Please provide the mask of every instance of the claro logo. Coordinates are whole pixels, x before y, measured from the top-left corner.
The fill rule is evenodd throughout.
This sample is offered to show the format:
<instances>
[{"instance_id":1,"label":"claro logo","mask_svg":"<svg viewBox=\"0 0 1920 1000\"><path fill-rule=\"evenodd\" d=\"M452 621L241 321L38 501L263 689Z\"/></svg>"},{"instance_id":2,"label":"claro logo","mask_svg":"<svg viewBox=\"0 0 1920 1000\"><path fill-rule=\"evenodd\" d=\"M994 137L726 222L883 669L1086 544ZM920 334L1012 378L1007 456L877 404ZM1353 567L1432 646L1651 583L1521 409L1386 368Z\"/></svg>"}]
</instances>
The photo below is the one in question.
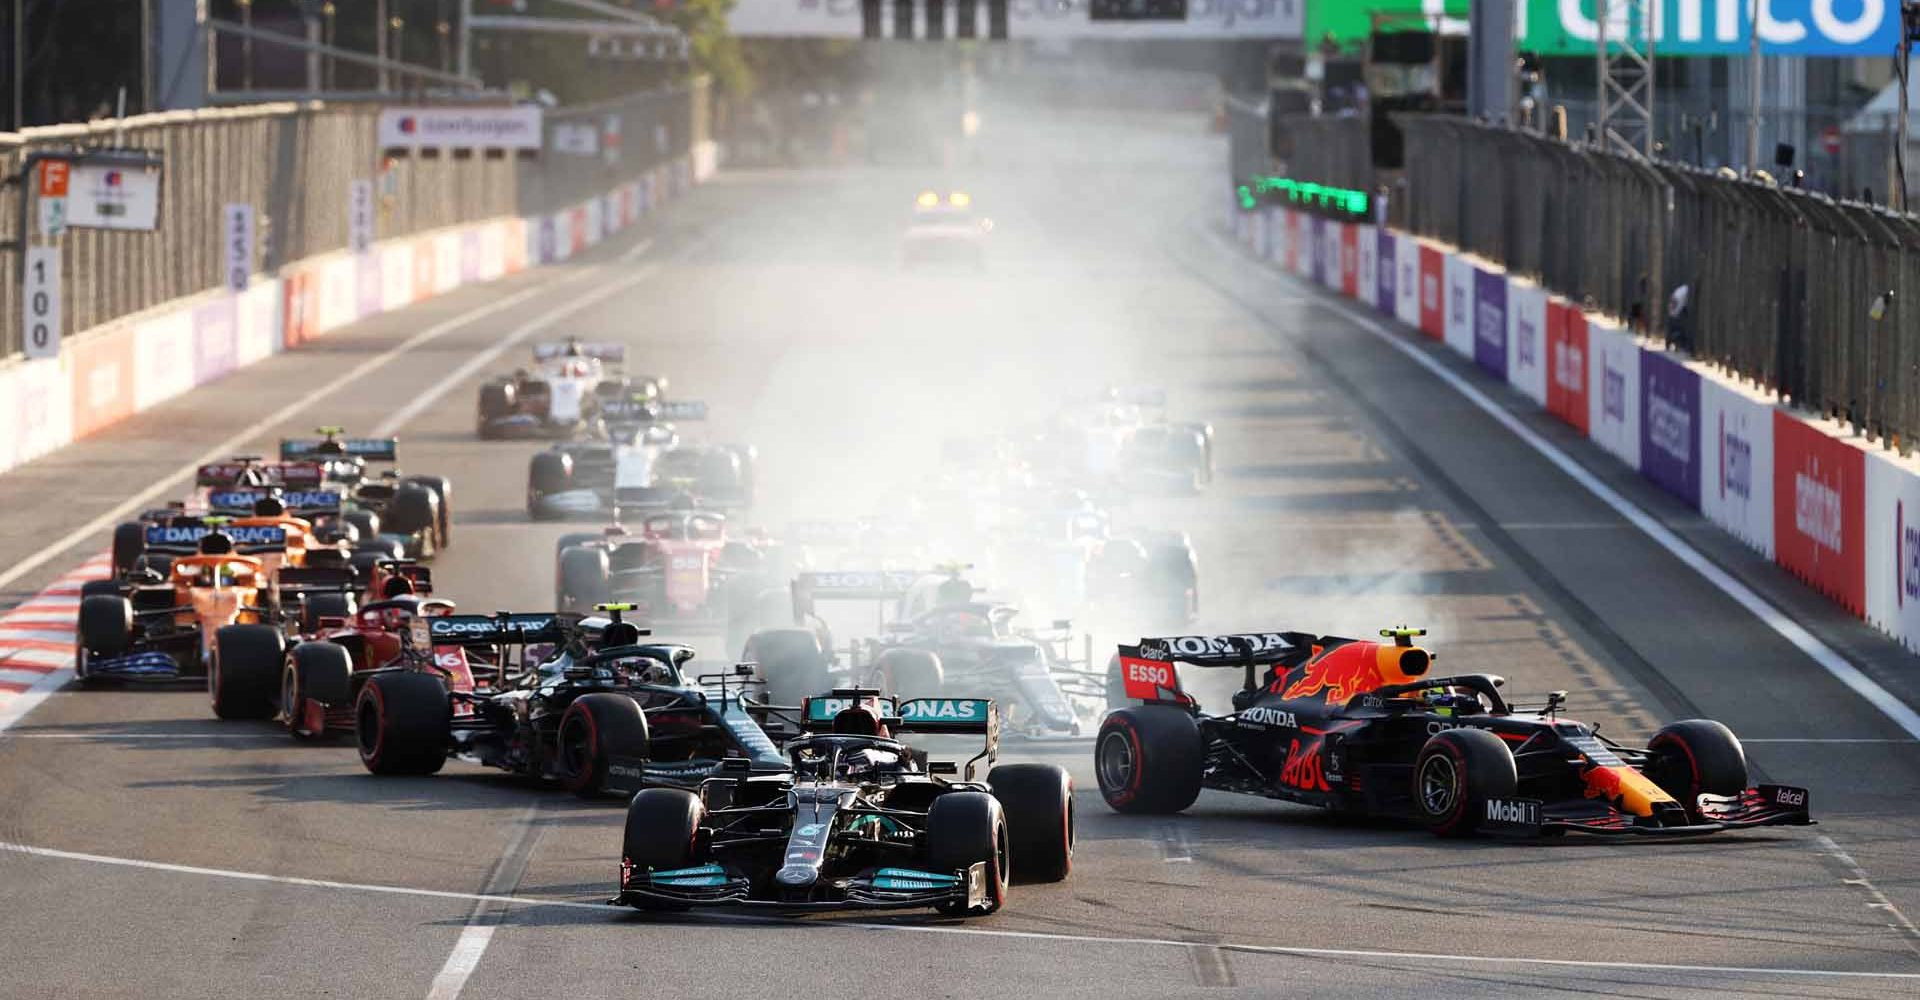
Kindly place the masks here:
<instances>
[{"instance_id":1,"label":"claro logo","mask_svg":"<svg viewBox=\"0 0 1920 1000\"><path fill-rule=\"evenodd\" d=\"M1807 472L1797 472L1795 476L1795 529L1822 547L1838 554L1843 551L1843 513L1841 496L1838 490L1816 478L1818 471L1816 463L1811 475Z\"/></svg>"},{"instance_id":2,"label":"claro logo","mask_svg":"<svg viewBox=\"0 0 1920 1000\"><path fill-rule=\"evenodd\" d=\"M1421 300L1424 308L1437 310L1440 305L1439 279L1433 274L1422 274L1420 281Z\"/></svg>"},{"instance_id":3,"label":"claro logo","mask_svg":"<svg viewBox=\"0 0 1920 1000\"><path fill-rule=\"evenodd\" d=\"M1560 345L1554 358L1554 376L1556 387L1575 395L1581 393L1585 390L1586 377L1583 351L1576 345L1567 343Z\"/></svg>"}]
</instances>

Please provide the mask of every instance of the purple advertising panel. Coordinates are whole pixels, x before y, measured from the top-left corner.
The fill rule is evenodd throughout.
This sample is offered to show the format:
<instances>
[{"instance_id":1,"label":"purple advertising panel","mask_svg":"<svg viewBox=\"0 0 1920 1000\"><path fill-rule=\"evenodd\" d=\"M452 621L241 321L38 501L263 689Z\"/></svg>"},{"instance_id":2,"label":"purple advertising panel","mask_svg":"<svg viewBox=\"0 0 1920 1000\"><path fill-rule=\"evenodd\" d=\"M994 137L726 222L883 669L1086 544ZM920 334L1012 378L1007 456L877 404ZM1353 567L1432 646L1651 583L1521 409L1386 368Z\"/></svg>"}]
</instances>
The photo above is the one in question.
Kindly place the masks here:
<instances>
[{"instance_id":1,"label":"purple advertising panel","mask_svg":"<svg viewBox=\"0 0 1920 1000\"><path fill-rule=\"evenodd\" d=\"M1383 226L1377 232L1376 289L1376 306L1379 311L1390 316L1394 315L1397 301L1395 253L1398 240L1393 232Z\"/></svg>"},{"instance_id":2,"label":"purple advertising panel","mask_svg":"<svg viewBox=\"0 0 1920 1000\"><path fill-rule=\"evenodd\" d=\"M192 316L194 353L194 384L203 384L232 370L237 366L237 327L236 298L223 294L215 300L195 308Z\"/></svg>"},{"instance_id":3,"label":"purple advertising panel","mask_svg":"<svg viewBox=\"0 0 1920 1000\"><path fill-rule=\"evenodd\" d=\"M1311 218L1310 225L1312 254L1311 267L1311 278L1315 283L1324 284L1326 279L1326 259L1323 250L1325 238L1326 221L1316 216Z\"/></svg>"},{"instance_id":4,"label":"purple advertising panel","mask_svg":"<svg viewBox=\"0 0 1920 1000\"><path fill-rule=\"evenodd\" d=\"M537 258L539 264L548 264L557 260L557 238L555 217L551 215L543 215L538 219L537 234Z\"/></svg>"},{"instance_id":5,"label":"purple advertising panel","mask_svg":"<svg viewBox=\"0 0 1920 1000\"><path fill-rule=\"evenodd\" d=\"M357 295L356 318L366 318L381 312L384 298L384 276L381 264L381 255L377 249L371 249L356 257L356 287Z\"/></svg>"},{"instance_id":6,"label":"purple advertising panel","mask_svg":"<svg viewBox=\"0 0 1920 1000\"><path fill-rule=\"evenodd\" d=\"M1642 351L1640 367L1641 374L1640 469L1644 476L1699 510L1700 506L1700 376L1659 351Z\"/></svg>"},{"instance_id":7,"label":"purple advertising panel","mask_svg":"<svg viewBox=\"0 0 1920 1000\"><path fill-rule=\"evenodd\" d=\"M1474 276L1474 359L1480 367L1504 380L1507 373L1507 280L1504 275L1475 268Z\"/></svg>"}]
</instances>

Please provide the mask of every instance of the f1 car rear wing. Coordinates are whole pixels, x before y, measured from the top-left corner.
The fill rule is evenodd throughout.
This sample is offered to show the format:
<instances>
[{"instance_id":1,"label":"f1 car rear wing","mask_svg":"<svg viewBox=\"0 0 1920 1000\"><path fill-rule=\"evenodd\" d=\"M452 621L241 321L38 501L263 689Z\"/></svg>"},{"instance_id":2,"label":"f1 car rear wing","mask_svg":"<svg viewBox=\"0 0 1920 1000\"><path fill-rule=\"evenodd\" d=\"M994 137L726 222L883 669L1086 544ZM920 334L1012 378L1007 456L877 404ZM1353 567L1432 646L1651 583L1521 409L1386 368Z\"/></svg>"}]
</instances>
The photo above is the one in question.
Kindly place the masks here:
<instances>
[{"instance_id":1,"label":"f1 car rear wing","mask_svg":"<svg viewBox=\"0 0 1920 1000\"><path fill-rule=\"evenodd\" d=\"M1137 645L1118 646L1118 662L1127 697L1152 702L1192 703L1192 699L1181 690L1175 662L1204 667L1241 667L1246 671L1246 686L1253 686L1256 667L1278 665L1292 666L1311 657L1317 647L1330 641L1304 632L1268 632L1225 635L1142 638Z\"/></svg>"},{"instance_id":2,"label":"f1 car rear wing","mask_svg":"<svg viewBox=\"0 0 1920 1000\"><path fill-rule=\"evenodd\" d=\"M207 498L208 509L215 513L241 516L252 515L257 501L273 496L281 501L288 514L299 517L313 515L338 513L343 501L342 493L331 490L285 490L277 493L268 489L229 489L210 492Z\"/></svg>"},{"instance_id":3,"label":"f1 car rear wing","mask_svg":"<svg viewBox=\"0 0 1920 1000\"><path fill-rule=\"evenodd\" d=\"M831 726L843 710L865 705L878 712L880 723L896 733L951 734L978 734L984 736L984 746L981 754L967 763L970 776L974 762L984 758L990 761L996 756L1000 732L997 704L989 699L933 698L900 699L881 695L877 689L836 688L830 694L806 698L801 714L804 727Z\"/></svg>"},{"instance_id":4,"label":"f1 car rear wing","mask_svg":"<svg viewBox=\"0 0 1920 1000\"><path fill-rule=\"evenodd\" d=\"M358 458L374 462L397 462L398 438L295 438L282 440L280 444L280 458L284 461L305 459L326 454L320 449L330 443L339 446L344 457Z\"/></svg>"},{"instance_id":5,"label":"f1 car rear wing","mask_svg":"<svg viewBox=\"0 0 1920 1000\"><path fill-rule=\"evenodd\" d=\"M409 635L415 648L449 645L534 644L565 642L573 633L580 620L578 614L501 612L491 615L451 615L427 618L416 617L409 622Z\"/></svg>"},{"instance_id":6,"label":"f1 car rear wing","mask_svg":"<svg viewBox=\"0 0 1920 1000\"><path fill-rule=\"evenodd\" d=\"M626 350L625 345L613 342L593 342L570 341L566 342L546 342L535 344L532 351L535 362L544 362L566 356L569 346L577 349L579 355L607 363L618 364L624 363Z\"/></svg>"},{"instance_id":7,"label":"f1 car rear wing","mask_svg":"<svg viewBox=\"0 0 1920 1000\"><path fill-rule=\"evenodd\" d=\"M834 571L800 572L791 583L796 610L810 612L814 602L819 600L882 601L898 600L906 595L913 584L925 574L915 570Z\"/></svg>"},{"instance_id":8,"label":"f1 car rear wing","mask_svg":"<svg viewBox=\"0 0 1920 1000\"><path fill-rule=\"evenodd\" d=\"M145 533L145 547L150 552L189 554L198 552L200 540L218 530L232 538L234 554L247 555L285 551L287 539L285 530L281 527L217 525L202 524L178 526L149 526Z\"/></svg>"},{"instance_id":9,"label":"f1 car rear wing","mask_svg":"<svg viewBox=\"0 0 1920 1000\"><path fill-rule=\"evenodd\" d=\"M347 568L282 566L276 574L276 584L283 594L298 593L334 592L351 594L357 591L355 573Z\"/></svg>"},{"instance_id":10,"label":"f1 car rear wing","mask_svg":"<svg viewBox=\"0 0 1920 1000\"><path fill-rule=\"evenodd\" d=\"M319 462L264 462L249 458L237 458L227 462L203 464L196 471L196 486L229 489L238 485L249 475L262 476L271 485L297 488L318 486L324 481L325 469Z\"/></svg>"}]
</instances>

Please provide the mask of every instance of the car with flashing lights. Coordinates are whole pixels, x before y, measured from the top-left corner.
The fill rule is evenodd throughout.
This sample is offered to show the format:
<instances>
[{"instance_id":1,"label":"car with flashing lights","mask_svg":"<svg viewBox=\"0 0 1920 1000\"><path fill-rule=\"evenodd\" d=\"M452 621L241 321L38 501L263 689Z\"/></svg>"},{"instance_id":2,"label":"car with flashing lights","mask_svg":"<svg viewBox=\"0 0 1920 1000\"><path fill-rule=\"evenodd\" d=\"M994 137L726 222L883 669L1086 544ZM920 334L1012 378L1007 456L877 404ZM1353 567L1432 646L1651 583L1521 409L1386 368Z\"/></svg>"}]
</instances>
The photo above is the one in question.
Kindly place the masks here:
<instances>
[{"instance_id":1,"label":"car with flashing lights","mask_svg":"<svg viewBox=\"0 0 1920 1000\"><path fill-rule=\"evenodd\" d=\"M488 380L479 387L477 426L481 439L570 437L597 433L602 425L604 403L614 400L658 400L668 386L664 377L623 375L626 349L619 343L587 342L571 336L564 341L539 343L532 348L533 366Z\"/></svg>"},{"instance_id":2,"label":"car with flashing lights","mask_svg":"<svg viewBox=\"0 0 1920 1000\"><path fill-rule=\"evenodd\" d=\"M706 404L696 401L673 401L620 410L624 418L609 421L603 438L558 443L531 456L528 468L527 509L533 520L558 520L599 517L617 510L664 506L683 493L693 494L707 507L732 508L751 506L754 496L757 451L750 445L690 441L682 436L675 422L705 420Z\"/></svg>"},{"instance_id":3,"label":"car with flashing lights","mask_svg":"<svg viewBox=\"0 0 1920 1000\"><path fill-rule=\"evenodd\" d=\"M1412 821L1445 838L1481 834L1529 837L1569 833L1679 837L1761 826L1810 824L1810 795L1804 788L1750 782L1741 741L1720 722L1696 718L1664 725L1642 746L1629 746L1601 734L1599 726L1562 716L1566 692L1554 691L1536 705L1513 705L1503 696L1504 678L1486 673L1431 674L1435 654L1414 642L1425 630L1401 627L1382 630L1379 642L1284 630L1240 635L1149 638L1119 649L1111 667L1131 704L1111 712L1099 730L1094 749L1096 778L1107 804L1121 813L1172 814L1188 808L1204 788L1320 806L1340 814ZM1243 682L1227 715L1209 715L1181 685L1177 664L1242 669Z\"/></svg>"},{"instance_id":4,"label":"car with flashing lights","mask_svg":"<svg viewBox=\"0 0 1920 1000\"><path fill-rule=\"evenodd\" d=\"M887 699L878 690L851 688L809 697L800 708L800 732L784 743L785 768L757 771L745 761L728 761L692 788L655 788L638 791L627 808L616 902L649 911L733 907L799 911L930 907L953 916L984 916L1006 905L1010 882L1059 882L1071 872L1074 834L1072 778L1058 765L1030 763L996 765L998 710L989 698ZM982 736L983 749L965 764L936 760L904 739L917 734L961 734ZM982 782L976 769L983 759L990 768Z\"/></svg>"},{"instance_id":5,"label":"car with flashing lights","mask_svg":"<svg viewBox=\"0 0 1920 1000\"><path fill-rule=\"evenodd\" d=\"M1045 630L1016 627L1019 606L982 597L982 591L964 576L965 565L952 564L931 570L809 571L798 573L790 586L791 604L786 622L760 627L747 640L742 659L753 663L776 703L837 683L874 688L900 698L943 696L970 691L989 696L1006 707L1007 732L1028 739L1079 736L1106 708L1105 674L1088 669L1089 638L1075 635L1070 620L1056 620ZM878 634L836 648L819 608L820 602L864 602L878 604L883 620Z\"/></svg>"},{"instance_id":6,"label":"car with flashing lights","mask_svg":"<svg viewBox=\"0 0 1920 1000\"><path fill-rule=\"evenodd\" d=\"M363 567L380 558L425 559L451 544L452 483L446 477L402 473L398 467L398 438L349 438L340 426L317 427L317 437L282 439L279 450L282 462L312 462L322 467L324 488L340 495L340 503L330 515L316 516L315 529L324 537L348 538L356 550L356 565Z\"/></svg>"},{"instance_id":7,"label":"car with flashing lights","mask_svg":"<svg viewBox=\"0 0 1920 1000\"><path fill-rule=\"evenodd\" d=\"M415 616L409 623L404 656L426 667L447 647L481 650L496 658L492 682L474 691L460 691L443 670L431 668L370 671L354 702L354 728L361 764L374 775L436 774L451 758L557 784L585 798L657 787L692 788L727 761L741 761L756 771L787 766L761 722L766 709L747 695L753 686L737 665L705 674L691 673L695 650L685 644L645 641L651 633L624 619L630 605L606 604L591 616L554 612Z\"/></svg>"},{"instance_id":8,"label":"car with flashing lights","mask_svg":"<svg viewBox=\"0 0 1920 1000\"><path fill-rule=\"evenodd\" d=\"M736 527L724 512L704 509L691 497L685 496L666 509L642 510L636 518L615 521L597 533L564 534L556 544L555 605L563 611L584 611L608 602L634 605L638 617L657 629L726 631L729 649L738 649L766 606L787 607L789 600L783 582L791 577L793 554L761 530Z\"/></svg>"},{"instance_id":9,"label":"car with flashing lights","mask_svg":"<svg viewBox=\"0 0 1920 1000\"><path fill-rule=\"evenodd\" d=\"M959 189L943 193L930 189L921 191L915 198L912 214L902 237L901 248L902 263L906 266L946 263L960 263L979 269L987 265L987 242L995 227L993 220L979 213L970 194Z\"/></svg>"}]
</instances>

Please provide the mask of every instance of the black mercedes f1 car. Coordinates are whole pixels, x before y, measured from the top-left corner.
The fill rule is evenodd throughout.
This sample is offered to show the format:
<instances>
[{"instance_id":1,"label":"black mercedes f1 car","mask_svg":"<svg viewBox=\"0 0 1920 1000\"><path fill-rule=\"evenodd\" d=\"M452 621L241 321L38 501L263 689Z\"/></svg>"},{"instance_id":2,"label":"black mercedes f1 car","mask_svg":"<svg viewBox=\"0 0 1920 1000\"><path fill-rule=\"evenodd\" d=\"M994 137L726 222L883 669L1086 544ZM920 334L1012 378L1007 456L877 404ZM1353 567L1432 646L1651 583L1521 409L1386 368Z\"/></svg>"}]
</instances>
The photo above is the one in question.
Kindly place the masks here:
<instances>
[{"instance_id":1,"label":"black mercedes f1 car","mask_svg":"<svg viewBox=\"0 0 1920 1000\"><path fill-rule=\"evenodd\" d=\"M1486 674L1428 677L1433 654L1411 642L1425 630L1383 629L1384 643L1294 632L1147 639L1120 649L1113 666L1128 697L1143 703L1111 713L1101 728L1094 753L1099 786L1110 807L1125 813L1174 813L1189 807L1203 788L1267 796L1359 815L1411 819L1444 837L1482 833L1535 836L1577 831L1594 834L1691 835L1752 826L1809 824L1809 794L1804 788L1750 784L1741 742L1721 723L1696 719L1667 724L1642 747L1627 747L1600 735L1597 727L1560 716L1565 692L1550 693L1543 705L1522 709L1503 700L1503 678ZM1175 663L1243 668L1246 678L1231 715L1209 717L1180 686Z\"/></svg>"},{"instance_id":2,"label":"black mercedes f1 car","mask_svg":"<svg viewBox=\"0 0 1920 1000\"><path fill-rule=\"evenodd\" d=\"M932 907L950 914L985 915L1005 904L1012 874L1028 882L1060 881L1070 872L1073 835L1071 777L1055 764L1015 764L993 767L984 783L975 780L976 763L995 758L999 719L993 702L983 699L929 698L895 701L872 689L849 688L807 699L800 712L801 733L786 743L787 770L756 775L747 761L727 761L695 791L660 788L639 791L628 808L620 870L620 892L613 902L645 909L738 906L793 910ZM908 733L980 734L985 748L963 766L935 761L895 737Z\"/></svg>"}]
</instances>

